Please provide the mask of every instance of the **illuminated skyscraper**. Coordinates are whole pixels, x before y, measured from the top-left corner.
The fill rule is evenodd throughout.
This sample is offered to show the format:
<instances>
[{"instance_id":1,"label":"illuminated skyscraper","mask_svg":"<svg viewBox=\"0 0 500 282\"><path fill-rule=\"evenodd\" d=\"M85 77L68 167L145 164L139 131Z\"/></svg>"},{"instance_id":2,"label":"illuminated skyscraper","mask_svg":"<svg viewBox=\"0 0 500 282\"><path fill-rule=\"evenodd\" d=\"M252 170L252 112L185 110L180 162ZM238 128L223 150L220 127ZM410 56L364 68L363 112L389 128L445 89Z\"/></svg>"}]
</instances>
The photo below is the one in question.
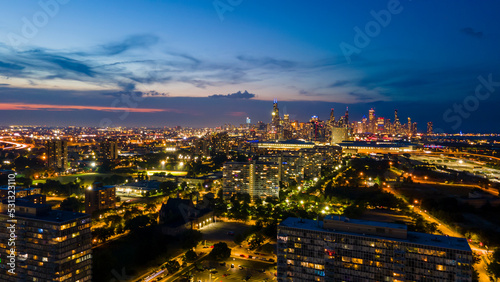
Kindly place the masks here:
<instances>
[{"instance_id":1,"label":"illuminated skyscraper","mask_svg":"<svg viewBox=\"0 0 500 282\"><path fill-rule=\"evenodd\" d=\"M427 125L427 134L432 134L433 132L433 122L428 122Z\"/></svg>"},{"instance_id":2,"label":"illuminated skyscraper","mask_svg":"<svg viewBox=\"0 0 500 282\"><path fill-rule=\"evenodd\" d=\"M385 129L385 121L383 117L378 117L376 127L376 132L381 133L383 133Z\"/></svg>"},{"instance_id":3,"label":"illuminated skyscraper","mask_svg":"<svg viewBox=\"0 0 500 282\"><path fill-rule=\"evenodd\" d=\"M349 118L348 107L346 107L345 118L344 123L345 121L345 126L348 127L349 127Z\"/></svg>"},{"instance_id":4,"label":"illuminated skyscraper","mask_svg":"<svg viewBox=\"0 0 500 282\"><path fill-rule=\"evenodd\" d=\"M68 169L68 164L67 159L68 161L67 141L63 140L52 140L47 142L45 148L46 148L47 158L47 166L55 169L56 170L64 170Z\"/></svg>"},{"instance_id":5,"label":"illuminated skyscraper","mask_svg":"<svg viewBox=\"0 0 500 282\"><path fill-rule=\"evenodd\" d=\"M101 156L105 159L109 160L113 160L118 158L119 149L116 141L105 141L100 144L100 146Z\"/></svg>"},{"instance_id":6,"label":"illuminated skyscraper","mask_svg":"<svg viewBox=\"0 0 500 282\"><path fill-rule=\"evenodd\" d=\"M247 128L250 128L251 122L251 120L248 116L246 119L246 124Z\"/></svg>"},{"instance_id":7,"label":"illuminated skyscraper","mask_svg":"<svg viewBox=\"0 0 500 282\"><path fill-rule=\"evenodd\" d=\"M278 127L280 122L279 110L277 102L277 100L275 99L273 104L272 119L272 125Z\"/></svg>"},{"instance_id":8,"label":"illuminated skyscraper","mask_svg":"<svg viewBox=\"0 0 500 282\"><path fill-rule=\"evenodd\" d=\"M330 126L334 126L335 125L335 121L334 108L331 108L329 123Z\"/></svg>"},{"instance_id":9,"label":"illuminated skyscraper","mask_svg":"<svg viewBox=\"0 0 500 282\"><path fill-rule=\"evenodd\" d=\"M369 111L369 120L368 118L369 130L367 130L371 133L375 133L376 132L375 123L375 111L372 107Z\"/></svg>"},{"instance_id":10,"label":"illuminated skyscraper","mask_svg":"<svg viewBox=\"0 0 500 282\"><path fill-rule=\"evenodd\" d=\"M398 116L398 112L396 108L395 110L395 114L394 127L394 132L397 134L402 133L400 132L401 130L401 124Z\"/></svg>"}]
</instances>

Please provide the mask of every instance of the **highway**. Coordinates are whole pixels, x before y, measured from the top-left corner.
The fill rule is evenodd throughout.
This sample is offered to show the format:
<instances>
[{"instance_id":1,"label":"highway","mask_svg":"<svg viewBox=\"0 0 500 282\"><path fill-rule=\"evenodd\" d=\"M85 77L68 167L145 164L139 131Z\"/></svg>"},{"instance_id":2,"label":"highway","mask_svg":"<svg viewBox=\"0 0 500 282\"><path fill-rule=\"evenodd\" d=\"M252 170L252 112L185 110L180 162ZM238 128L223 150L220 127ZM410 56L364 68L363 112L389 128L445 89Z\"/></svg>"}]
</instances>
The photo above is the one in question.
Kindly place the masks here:
<instances>
[{"instance_id":1,"label":"highway","mask_svg":"<svg viewBox=\"0 0 500 282\"><path fill-rule=\"evenodd\" d=\"M10 147L4 147L3 150L17 150L21 149L34 148L34 145L30 144L25 144L17 142L9 141L2 140L3 137L0 137L0 143L11 145Z\"/></svg>"}]
</instances>

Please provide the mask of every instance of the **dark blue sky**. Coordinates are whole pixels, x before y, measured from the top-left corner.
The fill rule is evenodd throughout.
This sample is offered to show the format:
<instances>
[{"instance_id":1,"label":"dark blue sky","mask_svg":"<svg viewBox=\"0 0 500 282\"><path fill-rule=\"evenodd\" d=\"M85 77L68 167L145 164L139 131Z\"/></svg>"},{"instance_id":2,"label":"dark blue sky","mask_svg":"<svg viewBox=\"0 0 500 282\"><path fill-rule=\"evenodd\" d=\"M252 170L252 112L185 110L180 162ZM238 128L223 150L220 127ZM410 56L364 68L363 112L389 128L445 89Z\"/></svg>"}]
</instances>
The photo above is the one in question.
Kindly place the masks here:
<instances>
[{"instance_id":1,"label":"dark blue sky","mask_svg":"<svg viewBox=\"0 0 500 282\"><path fill-rule=\"evenodd\" d=\"M338 117L349 104L352 120L359 120L373 106L378 115L393 119L393 110L397 107L403 120L410 115L423 131L428 120L448 132L500 132L496 108L500 101L500 34L498 30L500 6L499 1L318 1L314 3L299 1L222 0L208 1L181 0L149 1L91 1L44 0L38 1L9 1L0 4L0 119L2 124L77 125L215 126L225 123L241 124L247 115L254 121L269 121L273 98L279 99L281 110L302 121L315 114L325 120L334 106ZM116 107L122 108L121 112L111 111Z\"/></svg>"}]
</instances>

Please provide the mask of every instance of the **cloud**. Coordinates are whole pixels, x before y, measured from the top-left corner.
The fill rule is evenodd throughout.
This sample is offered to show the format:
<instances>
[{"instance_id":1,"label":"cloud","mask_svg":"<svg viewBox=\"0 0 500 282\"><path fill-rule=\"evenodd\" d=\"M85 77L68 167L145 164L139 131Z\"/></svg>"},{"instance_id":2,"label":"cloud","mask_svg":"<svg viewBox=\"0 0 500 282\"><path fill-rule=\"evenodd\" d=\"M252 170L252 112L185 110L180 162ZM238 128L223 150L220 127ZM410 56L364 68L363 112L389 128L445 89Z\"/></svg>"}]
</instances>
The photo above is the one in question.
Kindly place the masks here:
<instances>
[{"instance_id":1,"label":"cloud","mask_svg":"<svg viewBox=\"0 0 500 282\"><path fill-rule=\"evenodd\" d=\"M346 80L340 80L338 81L337 81L329 85L328 88L332 88L344 86L348 85L350 82Z\"/></svg>"},{"instance_id":2,"label":"cloud","mask_svg":"<svg viewBox=\"0 0 500 282\"><path fill-rule=\"evenodd\" d=\"M237 56L237 59L243 62L249 63L250 64L254 66L275 68L288 69L296 67L298 63L293 61L287 60L275 59L270 57L266 57L258 58L249 56L239 55L241 56Z\"/></svg>"},{"instance_id":3,"label":"cloud","mask_svg":"<svg viewBox=\"0 0 500 282\"><path fill-rule=\"evenodd\" d=\"M130 36L120 42L117 42L104 45L101 45L97 53L98 54L111 56L121 54L129 50L143 48L147 48L158 43L159 39L157 36L149 34L144 34L140 35L136 35ZM83 52L79 54L84 54Z\"/></svg>"},{"instance_id":4,"label":"cloud","mask_svg":"<svg viewBox=\"0 0 500 282\"><path fill-rule=\"evenodd\" d=\"M142 92L141 97L169 97L169 93L160 93L156 91L150 91L148 92Z\"/></svg>"},{"instance_id":5,"label":"cloud","mask_svg":"<svg viewBox=\"0 0 500 282\"><path fill-rule=\"evenodd\" d=\"M245 112L227 112L226 115L234 117L242 117L247 116L249 115Z\"/></svg>"},{"instance_id":6,"label":"cloud","mask_svg":"<svg viewBox=\"0 0 500 282\"><path fill-rule=\"evenodd\" d=\"M238 91L239 92L223 95L225 94L216 94L208 96L210 98L222 98L241 99L250 99L255 97L257 95L248 92L245 90L244 92Z\"/></svg>"},{"instance_id":7,"label":"cloud","mask_svg":"<svg viewBox=\"0 0 500 282\"><path fill-rule=\"evenodd\" d=\"M318 95L313 93L302 89L302 90L299 91L299 94L305 96L314 96Z\"/></svg>"},{"instance_id":8,"label":"cloud","mask_svg":"<svg viewBox=\"0 0 500 282\"><path fill-rule=\"evenodd\" d=\"M483 32L475 32L473 28L467 27L468 28L463 28L459 31L461 32L466 35L468 35L477 38L481 38L483 36Z\"/></svg>"},{"instance_id":9,"label":"cloud","mask_svg":"<svg viewBox=\"0 0 500 282\"><path fill-rule=\"evenodd\" d=\"M10 69L15 70L20 70L24 69L24 67L17 64L13 64L0 61L0 68Z\"/></svg>"},{"instance_id":10,"label":"cloud","mask_svg":"<svg viewBox=\"0 0 500 282\"><path fill-rule=\"evenodd\" d=\"M174 112L178 113L183 112L177 109L172 109L166 108L162 109L146 108L139 108L117 107L90 106L86 105L67 105L45 104L14 103L0 103L0 110L39 110L58 111L81 110L90 110L110 112L123 111L127 112L144 113L169 112Z\"/></svg>"}]
</instances>

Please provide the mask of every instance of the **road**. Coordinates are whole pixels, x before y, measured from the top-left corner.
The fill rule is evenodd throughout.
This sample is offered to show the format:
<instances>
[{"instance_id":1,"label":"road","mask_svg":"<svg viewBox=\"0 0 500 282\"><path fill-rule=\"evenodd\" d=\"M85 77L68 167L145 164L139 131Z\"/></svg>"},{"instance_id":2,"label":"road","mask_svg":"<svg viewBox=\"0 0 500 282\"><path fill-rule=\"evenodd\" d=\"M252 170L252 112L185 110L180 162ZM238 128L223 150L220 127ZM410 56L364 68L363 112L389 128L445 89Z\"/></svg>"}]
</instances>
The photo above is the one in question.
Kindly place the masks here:
<instances>
[{"instance_id":1,"label":"road","mask_svg":"<svg viewBox=\"0 0 500 282\"><path fill-rule=\"evenodd\" d=\"M4 147L3 150L9 150L13 149L16 150L29 148L33 148L35 146L31 144L25 144L17 142L8 141L2 140L0 140L0 143L4 143L12 146L8 147ZM2 138L1 136L0 138Z\"/></svg>"}]
</instances>

